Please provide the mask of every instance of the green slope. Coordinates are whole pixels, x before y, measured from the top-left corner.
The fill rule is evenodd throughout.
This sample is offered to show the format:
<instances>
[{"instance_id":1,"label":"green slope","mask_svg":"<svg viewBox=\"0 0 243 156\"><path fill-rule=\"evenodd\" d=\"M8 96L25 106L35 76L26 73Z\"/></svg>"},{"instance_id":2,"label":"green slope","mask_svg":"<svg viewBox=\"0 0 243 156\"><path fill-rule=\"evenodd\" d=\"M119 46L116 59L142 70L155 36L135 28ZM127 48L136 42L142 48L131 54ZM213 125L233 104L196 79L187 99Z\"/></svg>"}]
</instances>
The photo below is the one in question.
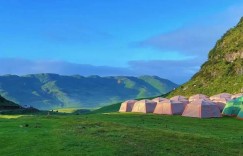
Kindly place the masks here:
<instances>
[{"instance_id":1,"label":"green slope","mask_svg":"<svg viewBox=\"0 0 243 156\"><path fill-rule=\"evenodd\" d=\"M211 95L223 92L236 93L243 92L243 17L240 21L235 27L231 29L226 33L223 36L220 40L218 40L215 46L209 53L208 57L208 61L204 63L201 67L200 71L194 75L190 81L184 84L170 94L169 96L178 95L182 95L189 96L193 94L202 93L207 95Z\"/></svg>"},{"instance_id":2,"label":"green slope","mask_svg":"<svg viewBox=\"0 0 243 156\"><path fill-rule=\"evenodd\" d=\"M55 155L60 156L85 155L104 156L122 156L126 155L130 156L160 156L180 156L242 156L243 152L242 144L243 142L242 136L243 126L242 121L227 117L219 119L210 119L204 120L196 118L189 118L178 116L143 114L121 113L113 113L109 114L73 115L51 115L47 117L46 115L18 116L0 116L0 148L0 156L51 156Z\"/></svg>"},{"instance_id":3,"label":"green slope","mask_svg":"<svg viewBox=\"0 0 243 156\"><path fill-rule=\"evenodd\" d=\"M165 93L170 91L178 85L175 84L167 80L152 76L134 77L125 76L111 77L107 77L93 76L85 77L77 75L73 76L65 76L54 74L32 74L34 75L18 76L14 75L10 75L0 76L0 94L4 97L9 99L17 103L24 104L28 104L40 109L51 109L65 107L91 108L95 108L106 105L111 103L115 103L130 99L148 97L157 96Z\"/></svg>"},{"instance_id":4,"label":"green slope","mask_svg":"<svg viewBox=\"0 0 243 156\"><path fill-rule=\"evenodd\" d=\"M118 103L114 104L102 107L93 111L89 112L89 114L94 114L107 113L118 112L120 108L121 104L122 103Z\"/></svg>"}]
</instances>

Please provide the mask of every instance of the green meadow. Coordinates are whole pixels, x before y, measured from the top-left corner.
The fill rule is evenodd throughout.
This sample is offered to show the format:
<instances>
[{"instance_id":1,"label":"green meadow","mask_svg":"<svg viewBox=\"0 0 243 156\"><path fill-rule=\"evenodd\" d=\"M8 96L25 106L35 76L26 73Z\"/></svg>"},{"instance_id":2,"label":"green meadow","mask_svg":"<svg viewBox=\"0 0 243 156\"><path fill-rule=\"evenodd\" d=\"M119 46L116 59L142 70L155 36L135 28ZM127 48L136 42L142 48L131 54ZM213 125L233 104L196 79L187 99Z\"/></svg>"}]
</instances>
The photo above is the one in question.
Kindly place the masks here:
<instances>
[{"instance_id":1,"label":"green meadow","mask_svg":"<svg viewBox=\"0 0 243 156\"><path fill-rule=\"evenodd\" d=\"M107 156L112 155L192 155L203 156L207 155L220 156L226 155L235 156L243 155L243 122L234 118L229 117L225 117L218 119L204 119L190 118L178 116L157 115L149 114L121 113L101 113L96 112L83 115L57 113L48 115L45 113L41 113L34 115L0 115L0 156L24 156L33 155L37 156L54 155L62 156L73 155L103 155Z\"/></svg>"}]
</instances>

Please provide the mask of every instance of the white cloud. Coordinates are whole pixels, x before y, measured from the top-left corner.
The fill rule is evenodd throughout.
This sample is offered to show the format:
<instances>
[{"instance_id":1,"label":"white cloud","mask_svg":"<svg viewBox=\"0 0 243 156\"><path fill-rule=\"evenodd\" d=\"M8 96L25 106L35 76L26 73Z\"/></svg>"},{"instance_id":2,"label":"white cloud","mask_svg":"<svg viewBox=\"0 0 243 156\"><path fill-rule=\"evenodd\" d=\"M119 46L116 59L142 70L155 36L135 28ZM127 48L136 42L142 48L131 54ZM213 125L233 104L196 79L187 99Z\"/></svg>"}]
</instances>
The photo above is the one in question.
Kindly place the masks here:
<instances>
[{"instance_id":1,"label":"white cloud","mask_svg":"<svg viewBox=\"0 0 243 156\"><path fill-rule=\"evenodd\" d=\"M184 55L192 56L201 57L202 60L206 60L209 50L212 49L218 39L229 29L235 26L239 20L243 15L243 4L236 6L232 6L223 12L218 13L209 17L205 17L197 20L193 23L189 23L188 25L174 31L157 35L144 40L137 43L138 47L150 47L158 49L162 52L170 50L171 51L175 51L179 52Z\"/></svg>"},{"instance_id":2,"label":"white cloud","mask_svg":"<svg viewBox=\"0 0 243 156\"><path fill-rule=\"evenodd\" d=\"M93 75L106 76L117 76L124 75L129 76L152 75L156 75L173 81L177 83L182 83L189 79L193 73L194 73L200 68L198 67L195 68L195 64L197 64L198 60L194 59L190 61L184 60L177 61L173 60L167 61L169 60L152 60L148 61L142 60L132 61L128 62L128 66L126 67L97 66L90 65L86 64L79 64L62 61L32 61L23 59L5 58L0 58L0 66L5 68L0 68L0 75L9 74L24 75L28 74L47 73L53 73L65 75L75 75L77 74L85 76Z\"/></svg>"},{"instance_id":3,"label":"white cloud","mask_svg":"<svg viewBox=\"0 0 243 156\"><path fill-rule=\"evenodd\" d=\"M0 74L13 74L22 75L26 74L45 73L54 73L67 75L80 74L85 76L90 75L100 75L104 76L115 75L121 75L132 74L132 73L129 69L116 67L104 66L96 66L85 64L79 64L62 61L33 61L24 59L8 58L0 58L0 66L5 68L0 68Z\"/></svg>"}]
</instances>

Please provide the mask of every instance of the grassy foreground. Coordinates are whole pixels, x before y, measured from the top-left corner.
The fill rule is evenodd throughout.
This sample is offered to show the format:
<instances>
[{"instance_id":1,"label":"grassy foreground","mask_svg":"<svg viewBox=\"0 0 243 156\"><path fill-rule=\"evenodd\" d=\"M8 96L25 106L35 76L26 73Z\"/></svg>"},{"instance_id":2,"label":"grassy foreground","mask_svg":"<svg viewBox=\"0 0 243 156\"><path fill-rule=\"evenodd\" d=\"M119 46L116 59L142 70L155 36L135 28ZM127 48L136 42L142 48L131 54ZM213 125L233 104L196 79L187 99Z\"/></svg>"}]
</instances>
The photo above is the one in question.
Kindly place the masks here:
<instances>
[{"instance_id":1,"label":"grassy foreground","mask_svg":"<svg viewBox=\"0 0 243 156\"><path fill-rule=\"evenodd\" d=\"M15 118L12 116L0 117L0 155L4 156L27 155L33 155L37 156L52 155L64 156L71 155L150 155L209 155L218 156L227 155L236 156L243 155L243 122L234 118L225 117L220 119L203 119L189 118L178 116L166 116L146 114L111 113L109 114L71 115L49 115L19 116Z\"/></svg>"}]
</instances>

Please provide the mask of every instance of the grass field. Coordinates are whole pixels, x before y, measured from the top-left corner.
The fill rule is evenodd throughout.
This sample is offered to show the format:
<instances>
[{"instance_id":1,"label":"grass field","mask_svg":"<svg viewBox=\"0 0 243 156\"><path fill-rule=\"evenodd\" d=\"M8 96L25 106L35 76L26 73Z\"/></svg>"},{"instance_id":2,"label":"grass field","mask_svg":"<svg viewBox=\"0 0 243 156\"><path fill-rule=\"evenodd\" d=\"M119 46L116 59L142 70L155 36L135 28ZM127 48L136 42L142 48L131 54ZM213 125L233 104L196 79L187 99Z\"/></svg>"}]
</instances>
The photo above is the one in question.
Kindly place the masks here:
<instances>
[{"instance_id":1,"label":"grass field","mask_svg":"<svg viewBox=\"0 0 243 156\"><path fill-rule=\"evenodd\" d=\"M81 113L79 114L83 113L87 113L91 111L92 109L78 108L58 108L60 109L56 109L52 110L55 111L56 113L56 111L60 113L71 113L75 114L76 113Z\"/></svg>"},{"instance_id":2,"label":"grass field","mask_svg":"<svg viewBox=\"0 0 243 156\"><path fill-rule=\"evenodd\" d=\"M225 117L220 119L203 119L189 118L178 116L166 116L147 114L112 113L108 114L71 115L49 115L19 116L14 119L14 115L6 117L0 117L0 156L31 155L39 156L50 155L66 156L70 155L159 155L211 155L215 156L220 155L235 156L239 156L243 155L243 122L234 118Z\"/></svg>"}]
</instances>

